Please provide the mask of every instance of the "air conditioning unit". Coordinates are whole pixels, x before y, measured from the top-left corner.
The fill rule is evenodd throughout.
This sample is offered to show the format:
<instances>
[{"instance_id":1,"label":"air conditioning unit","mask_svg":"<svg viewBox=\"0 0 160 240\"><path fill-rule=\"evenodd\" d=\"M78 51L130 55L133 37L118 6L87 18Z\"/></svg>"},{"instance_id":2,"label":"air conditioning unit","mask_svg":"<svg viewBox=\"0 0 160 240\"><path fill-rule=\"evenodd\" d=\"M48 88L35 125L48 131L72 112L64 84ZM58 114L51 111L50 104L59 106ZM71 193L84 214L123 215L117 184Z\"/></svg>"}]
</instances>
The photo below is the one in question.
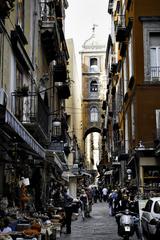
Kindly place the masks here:
<instances>
[{"instance_id":1,"label":"air conditioning unit","mask_svg":"<svg viewBox=\"0 0 160 240\"><path fill-rule=\"evenodd\" d=\"M6 107L7 103L7 95L4 89L2 88L0 88L0 105Z\"/></svg>"}]
</instances>

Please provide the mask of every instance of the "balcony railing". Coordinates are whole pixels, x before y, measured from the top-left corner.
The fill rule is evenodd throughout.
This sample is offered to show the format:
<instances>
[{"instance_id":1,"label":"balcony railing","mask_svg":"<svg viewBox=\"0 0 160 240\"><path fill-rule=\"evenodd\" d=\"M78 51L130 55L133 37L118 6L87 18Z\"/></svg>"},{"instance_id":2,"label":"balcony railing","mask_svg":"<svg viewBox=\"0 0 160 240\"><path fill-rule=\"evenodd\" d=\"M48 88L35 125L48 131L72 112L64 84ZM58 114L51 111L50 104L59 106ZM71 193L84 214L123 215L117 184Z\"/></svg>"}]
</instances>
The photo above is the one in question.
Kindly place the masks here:
<instances>
[{"instance_id":1,"label":"balcony railing","mask_svg":"<svg viewBox=\"0 0 160 240\"><path fill-rule=\"evenodd\" d=\"M48 108L45 103L41 96L36 94L37 93L29 93L28 96L23 96L14 92L11 94L12 100L12 111L15 115L19 121L26 125L29 124L35 126L35 124L39 126L46 135L48 135L48 124L49 112Z\"/></svg>"},{"instance_id":2,"label":"balcony railing","mask_svg":"<svg viewBox=\"0 0 160 240\"><path fill-rule=\"evenodd\" d=\"M112 13L113 9L113 0L109 0L108 7L108 12L111 13Z\"/></svg>"},{"instance_id":3,"label":"balcony railing","mask_svg":"<svg viewBox=\"0 0 160 240\"><path fill-rule=\"evenodd\" d=\"M10 13L14 7L14 4L15 0L0 0L0 19L4 19L4 18L9 16Z\"/></svg>"},{"instance_id":4,"label":"balcony railing","mask_svg":"<svg viewBox=\"0 0 160 240\"><path fill-rule=\"evenodd\" d=\"M42 21L49 21L54 20L54 12L53 3L50 3L45 1L41 1L40 4L40 14Z\"/></svg>"},{"instance_id":5,"label":"balcony railing","mask_svg":"<svg viewBox=\"0 0 160 240\"><path fill-rule=\"evenodd\" d=\"M128 32L126 26L126 22L125 15L117 15L117 18L115 22L115 27L116 37L116 41L120 41L118 42L124 41L126 40L127 34Z\"/></svg>"},{"instance_id":6,"label":"balcony railing","mask_svg":"<svg viewBox=\"0 0 160 240\"><path fill-rule=\"evenodd\" d=\"M160 66L158 67L151 67L150 69L151 75L151 79L154 81L160 81Z\"/></svg>"}]
</instances>

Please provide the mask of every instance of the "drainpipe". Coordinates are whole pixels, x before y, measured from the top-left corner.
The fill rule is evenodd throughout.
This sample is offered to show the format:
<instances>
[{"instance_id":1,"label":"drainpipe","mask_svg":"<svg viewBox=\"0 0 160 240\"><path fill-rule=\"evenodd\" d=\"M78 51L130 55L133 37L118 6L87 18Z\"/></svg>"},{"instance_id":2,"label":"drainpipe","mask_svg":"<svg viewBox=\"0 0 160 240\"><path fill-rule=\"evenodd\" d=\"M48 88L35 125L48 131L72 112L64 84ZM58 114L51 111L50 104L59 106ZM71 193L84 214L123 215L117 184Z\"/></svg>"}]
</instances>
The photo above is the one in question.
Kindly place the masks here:
<instances>
[{"instance_id":1,"label":"drainpipe","mask_svg":"<svg viewBox=\"0 0 160 240\"><path fill-rule=\"evenodd\" d=\"M35 34L36 26L38 26L36 19L37 21L37 16L36 18L37 14L37 0L36 0L32 3L34 4L33 9L34 9L33 16L33 22L32 20L33 24L32 27L33 25L32 43L32 63L34 67L35 64Z\"/></svg>"},{"instance_id":2,"label":"drainpipe","mask_svg":"<svg viewBox=\"0 0 160 240\"><path fill-rule=\"evenodd\" d=\"M1 21L0 23L0 85L2 89L3 87L3 63L4 49L4 35L3 30L1 26Z\"/></svg>"}]
</instances>

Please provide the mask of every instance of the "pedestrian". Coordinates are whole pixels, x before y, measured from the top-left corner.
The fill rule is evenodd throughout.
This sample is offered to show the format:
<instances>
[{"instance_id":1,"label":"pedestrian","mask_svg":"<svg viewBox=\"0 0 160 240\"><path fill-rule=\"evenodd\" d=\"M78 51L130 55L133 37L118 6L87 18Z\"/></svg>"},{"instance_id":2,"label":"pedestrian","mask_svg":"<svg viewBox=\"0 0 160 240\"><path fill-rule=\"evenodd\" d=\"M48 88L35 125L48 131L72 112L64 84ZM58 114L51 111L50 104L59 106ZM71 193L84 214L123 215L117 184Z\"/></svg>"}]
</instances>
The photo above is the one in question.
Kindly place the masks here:
<instances>
[{"instance_id":1,"label":"pedestrian","mask_svg":"<svg viewBox=\"0 0 160 240\"><path fill-rule=\"evenodd\" d=\"M90 188L86 188L86 192L88 199L88 209L89 207L88 212L88 217L90 217L90 214L92 210L93 201L92 198L93 200L92 191Z\"/></svg>"},{"instance_id":2,"label":"pedestrian","mask_svg":"<svg viewBox=\"0 0 160 240\"><path fill-rule=\"evenodd\" d=\"M66 230L66 234L70 234L71 233L71 229L72 213L73 213L72 206L73 200L72 196L68 195L70 194L68 193L66 187L63 192L64 203L65 219Z\"/></svg>"},{"instance_id":3,"label":"pedestrian","mask_svg":"<svg viewBox=\"0 0 160 240\"><path fill-rule=\"evenodd\" d=\"M110 216L114 216L116 214L117 204L118 204L117 201L118 197L118 193L116 189L115 190L111 190L113 191L109 194L109 214Z\"/></svg>"},{"instance_id":4,"label":"pedestrian","mask_svg":"<svg viewBox=\"0 0 160 240\"><path fill-rule=\"evenodd\" d=\"M88 197L86 192L85 189L82 189L81 191L80 198L81 206L82 216L83 218L88 217L88 212L89 208Z\"/></svg>"},{"instance_id":5,"label":"pedestrian","mask_svg":"<svg viewBox=\"0 0 160 240\"><path fill-rule=\"evenodd\" d=\"M102 197L104 202L108 201L107 200L108 189L105 187L102 189Z\"/></svg>"},{"instance_id":6,"label":"pedestrian","mask_svg":"<svg viewBox=\"0 0 160 240\"><path fill-rule=\"evenodd\" d=\"M12 228L9 226L9 222L10 223L8 218L6 217L3 219L1 219L3 223L3 226L0 227L2 227L0 231L2 233L7 233L12 232Z\"/></svg>"}]
</instances>

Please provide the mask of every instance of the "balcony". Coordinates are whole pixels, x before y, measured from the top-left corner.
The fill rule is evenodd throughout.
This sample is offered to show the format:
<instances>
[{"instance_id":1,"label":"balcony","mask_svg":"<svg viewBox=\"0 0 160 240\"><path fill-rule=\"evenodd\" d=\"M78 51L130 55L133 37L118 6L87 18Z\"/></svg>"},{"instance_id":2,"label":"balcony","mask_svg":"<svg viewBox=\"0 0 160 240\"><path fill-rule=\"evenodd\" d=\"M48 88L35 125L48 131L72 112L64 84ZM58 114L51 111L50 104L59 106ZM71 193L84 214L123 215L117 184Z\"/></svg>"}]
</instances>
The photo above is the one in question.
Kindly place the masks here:
<instances>
[{"instance_id":1,"label":"balcony","mask_svg":"<svg viewBox=\"0 0 160 240\"><path fill-rule=\"evenodd\" d=\"M127 46L127 42L121 42L119 45L120 55L121 57L125 57L126 55Z\"/></svg>"},{"instance_id":2,"label":"balcony","mask_svg":"<svg viewBox=\"0 0 160 240\"><path fill-rule=\"evenodd\" d=\"M12 113L14 113L16 117L37 140L39 140L43 139L43 142L48 140L49 139L48 132L49 114L49 110L47 106L41 96L36 94L37 93L28 93L28 95L19 94L18 92L12 92L11 94L12 104L11 109L12 107Z\"/></svg>"},{"instance_id":3,"label":"balcony","mask_svg":"<svg viewBox=\"0 0 160 240\"><path fill-rule=\"evenodd\" d=\"M117 73L117 69L118 65L117 63L112 63L111 68L111 70L112 76L116 74Z\"/></svg>"},{"instance_id":4,"label":"balcony","mask_svg":"<svg viewBox=\"0 0 160 240\"><path fill-rule=\"evenodd\" d=\"M160 81L160 67L159 66L157 67L152 67L150 68L151 80L154 81Z\"/></svg>"},{"instance_id":5,"label":"balcony","mask_svg":"<svg viewBox=\"0 0 160 240\"><path fill-rule=\"evenodd\" d=\"M117 15L117 18L115 22L115 26L116 40L117 42L121 42L125 41L128 35L128 31L126 27L126 24L125 15Z\"/></svg>"},{"instance_id":6,"label":"balcony","mask_svg":"<svg viewBox=\"0 0 160 240\"><path fill-rule=\"evenodd\" d=\"M13 9L15 0L1 0L0 3L0 19L2 19L2 20L9 16L9 15L12 10Z\"/></svg>"},{"instance_id":7,"label":"balcony","mask_svg":"<svg viewBox=\"0 0 160 240\"><path fill-rule=\"evenodd\" d=\"M108 13L111 14L112 14L113 10L113 0L109 0L108 7Z\"/></svg>"},{"instance_id":8,"label":"balcony","mask_svg":"<svg viewBox=\"0 0 160 240\"><path fill-rule=\"evenodd\" d=\"M67 78L67 70L65 64L56 64L58 65L54 66L53 73L53 77L55 82L58 84L57 82L65 82Z\"/></svg>"},{"instance_id":9,"label":"balcony","mask_svg":"<svg viewBox=\"0 0 160 240\"><path fill-rule=\"evenodd\" d=\"M69 56L63 30L63 24L62 8L61 1L50 1L46 2L41 0L40 5L40 16L41 18L39 22L40 23L41 33L41 37L44 48L46 53L46 57L49 63L54 60L56 60L59 58L59 54L62 50L63 54L63 58L67 61L69 57Z\"/></svg>"},{"instance_id":10,"label":"balcony","mask_svg":"<svg viewBox=\"0 0 160 240\"><path fill-rule=\"evenodd\" d=\"M134 77L132 75L129 81L128 87L131 91L135 83Z\"/></svg>"},{"instance_id":11,"label":"balcony","mask_svg":"<svg viewBox=\"0 0 160 240\"><path fill-rule=\"evenodd\" d=\"M66 99L70 97L70 87L69 85L70 81L66 67L66 65L64 64L56 64L58 65L54 66L53 72L53 76L55 84L56 89L57 87L57 93L58 91L59 98L64 99Z\"/></svg>"},{"instance_id":12,"label":"balcony","mask_svg":"<svg viewBox=\"0 0 160 240\"><path fill-rule=\"evenodd\" d=\"M54 60L56 60L56 54L61 47L60 38L59 28L55 12L55 3L53 2L40 2L40 14L41 18L40 22L41 34L42 43L43 43L47 58L48 62L50 62Z\"/></svg>"},{"instance_id":13,"label":"balcony","mask_svg":"<svg viewBox=\"0 0 160 240\"><path fill-rule=\"evenodd\" d=\"M128 0L127 3L126 8L129 12L130 8L131 4L132 4L132 0Z\"/></svg>"}]
</instances>

